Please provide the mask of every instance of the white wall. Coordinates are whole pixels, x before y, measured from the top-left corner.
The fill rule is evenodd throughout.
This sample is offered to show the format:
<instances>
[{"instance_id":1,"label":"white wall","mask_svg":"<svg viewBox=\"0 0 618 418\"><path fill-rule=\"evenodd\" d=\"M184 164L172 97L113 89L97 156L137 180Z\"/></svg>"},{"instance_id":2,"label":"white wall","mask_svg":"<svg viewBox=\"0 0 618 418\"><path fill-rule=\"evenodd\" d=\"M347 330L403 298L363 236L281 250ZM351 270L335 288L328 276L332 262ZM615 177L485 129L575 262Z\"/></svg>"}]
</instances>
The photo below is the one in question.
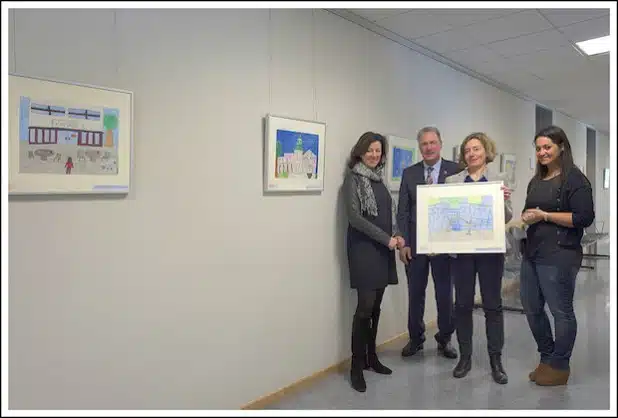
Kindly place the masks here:
<instances>
[{"instance_id":1,"label":"white wall","mask_svg":"<svg viewBox=\"0 0 618 418\"><path fill-rule=\"evenodd\" d=\"M514 192L514 209L520 212L531 171L527 163L533 152L534 103L523 101L444 66L322 10L17 10L11 17L11 72L131 90L135 93L134 184L128 198L19 198L10 201L10 407L18 409L182 409L234 409L348 357L355 295L348 287L344 245L345 224L339 193L345 161L354 142L366 129L412 138L423 125L435 124L443 131L445 157L472 130L484 130L497 141L500 152L517 153L521 186ZM262 196L262 118L269 113L327 122L326 190L320 195ZM407 295L405 275L400 265L400 285L389 287L383 306L379 343L406 331ZM426 321L435 319L435 302L429 285Z\"/></svg>"}]
</instances>

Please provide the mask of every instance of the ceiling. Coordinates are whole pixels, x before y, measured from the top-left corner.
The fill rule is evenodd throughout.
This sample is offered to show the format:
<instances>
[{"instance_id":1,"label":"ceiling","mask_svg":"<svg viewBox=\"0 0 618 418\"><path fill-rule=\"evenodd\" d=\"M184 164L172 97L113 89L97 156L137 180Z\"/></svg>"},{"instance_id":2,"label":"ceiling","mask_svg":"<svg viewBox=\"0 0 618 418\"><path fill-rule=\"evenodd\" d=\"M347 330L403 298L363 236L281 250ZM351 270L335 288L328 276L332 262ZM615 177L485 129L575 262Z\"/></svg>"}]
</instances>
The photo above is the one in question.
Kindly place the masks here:
<instances>
[{"instance_id":1,"label":"ceiling","mask_svg":"<svg viewBox=\"0 0 618 418\"><path fill-rule=\"evenodd\" d=\"M431 57L513 93L565 114L601 131L609 133L609 54L587 57L573 47L573 43L610 34L610 9L338 9L330 11Z\"/></svg>"}]
</instances>

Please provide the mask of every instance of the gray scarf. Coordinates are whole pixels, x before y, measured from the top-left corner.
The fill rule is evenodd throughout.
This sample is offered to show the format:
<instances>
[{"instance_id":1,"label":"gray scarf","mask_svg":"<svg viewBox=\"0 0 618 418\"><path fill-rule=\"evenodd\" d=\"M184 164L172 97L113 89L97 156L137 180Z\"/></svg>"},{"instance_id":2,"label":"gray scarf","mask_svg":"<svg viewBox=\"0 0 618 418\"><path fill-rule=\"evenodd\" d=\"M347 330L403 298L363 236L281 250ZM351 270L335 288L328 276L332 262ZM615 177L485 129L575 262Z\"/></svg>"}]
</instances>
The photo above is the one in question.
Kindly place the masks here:
<instances>
[{"instance_id":1,"label":"gray scarf","mask_svg":"<svg viewBox=\"0 0 618 418\"><path fill-rule=\"evenodd\" d=\"M377 204L370 181L383 181L383 167L375 169L371 169L361 162L358 162L352 169L353 173L357 174L358 181L356 182L357 190L361 206L361 213L366 213L374 217L378 215Z\"/></svg>"}]
</instances>

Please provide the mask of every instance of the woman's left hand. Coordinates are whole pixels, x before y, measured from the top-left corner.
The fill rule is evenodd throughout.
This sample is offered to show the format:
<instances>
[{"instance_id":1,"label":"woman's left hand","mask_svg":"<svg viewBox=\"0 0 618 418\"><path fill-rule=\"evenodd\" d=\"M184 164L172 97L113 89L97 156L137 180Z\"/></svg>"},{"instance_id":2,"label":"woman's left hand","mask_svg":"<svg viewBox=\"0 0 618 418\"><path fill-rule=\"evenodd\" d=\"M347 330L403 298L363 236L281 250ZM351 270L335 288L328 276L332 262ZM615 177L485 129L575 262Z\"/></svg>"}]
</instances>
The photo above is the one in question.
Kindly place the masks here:
<instances>
[{"instance_id":1,"label":"woman's left hand","mask_svg":"<svg viewBox=\"0 0 618 418\"><path fill-rule=\"evenodd\" d=\"M504 195L504 199L505 201L509 199L511 199L510 198L512 191L512 190L505 186L501 186L501 190L503 190Z\"/></svg>"},{"instance_id":2,"label":"woman's left hand","mask_svg":"<svg viewBox=\"0 0 618 418\"><path fill-rule=\"evenodd\" d=\"M537 208L534 209L527 209L522 215L522 219L526 224L531 225L545 219L547 213Z\"/></svg>"}]
</instances>

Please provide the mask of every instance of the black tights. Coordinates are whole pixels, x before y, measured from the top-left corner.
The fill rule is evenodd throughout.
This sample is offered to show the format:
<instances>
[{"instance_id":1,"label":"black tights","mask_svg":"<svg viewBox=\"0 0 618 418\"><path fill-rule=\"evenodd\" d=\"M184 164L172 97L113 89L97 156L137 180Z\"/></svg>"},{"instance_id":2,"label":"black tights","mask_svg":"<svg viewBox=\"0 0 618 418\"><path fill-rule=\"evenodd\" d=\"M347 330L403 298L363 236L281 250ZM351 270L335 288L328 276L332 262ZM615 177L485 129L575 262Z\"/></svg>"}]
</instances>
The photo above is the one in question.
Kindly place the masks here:
<instances>
[{"instance_id":1,"label":"black tights","mask_svg":"<svg viewBox=\"0 0 618 418\"><path fill-rule=\"evenodd\" d=\"M377 316L379 313L381 304L385 290L385 287L380 289L372 290L364 290L358 289L357 292L358 300L355 315L360 319L368 319Z\"/></svg>"}]
</instances>

